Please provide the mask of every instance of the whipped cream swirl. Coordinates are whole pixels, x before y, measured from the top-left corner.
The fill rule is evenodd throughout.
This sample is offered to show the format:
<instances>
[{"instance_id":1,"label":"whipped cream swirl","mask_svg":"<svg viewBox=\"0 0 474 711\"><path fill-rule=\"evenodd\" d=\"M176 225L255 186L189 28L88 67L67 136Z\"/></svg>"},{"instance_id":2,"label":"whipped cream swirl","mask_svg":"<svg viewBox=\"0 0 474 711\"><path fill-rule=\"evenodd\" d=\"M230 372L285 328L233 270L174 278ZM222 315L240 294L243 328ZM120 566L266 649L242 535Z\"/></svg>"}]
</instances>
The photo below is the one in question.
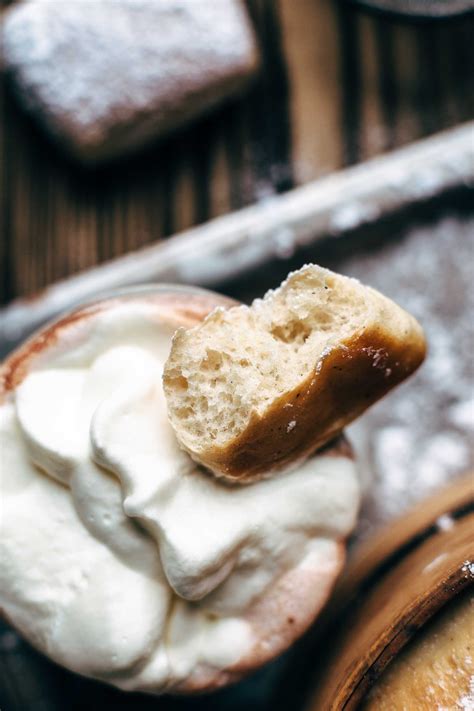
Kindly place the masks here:
<instances>
[{"instance_id":1,"label":"whipped cream swirl","mask_svg":"<svg viewBox=\"0 0 474 711\"><path fill-rule=\"evenodd\" d=\"M168 421L161 381L162 370L177 323L158 317L151 299L122 299L64 330L56 343L31 360L27 374L0 404L1 492L0 605L12 622L34 645L60 663L80 673L106 680L124 688L158 692L168 689L203 685L223 670L236 668L247 658L249 667L262 643L257 616L273 615L272 592L284 575L337 558L338 542L353 528L359 500L359 485L353 462L348 457L319 455L301 464L294 470L248 486L228 486L199 469L178 445Z\"/></svg>"}]
</instances>

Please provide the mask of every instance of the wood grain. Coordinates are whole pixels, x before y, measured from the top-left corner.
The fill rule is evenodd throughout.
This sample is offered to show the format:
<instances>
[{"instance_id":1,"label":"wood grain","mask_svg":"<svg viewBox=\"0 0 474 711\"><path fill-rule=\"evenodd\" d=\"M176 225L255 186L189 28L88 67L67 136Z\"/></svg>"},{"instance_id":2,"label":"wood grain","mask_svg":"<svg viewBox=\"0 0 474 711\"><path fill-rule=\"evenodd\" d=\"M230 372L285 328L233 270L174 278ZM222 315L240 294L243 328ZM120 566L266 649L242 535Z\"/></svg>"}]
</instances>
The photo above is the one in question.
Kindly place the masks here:
<instances>
[{"instance_id":1,"label":"wood grain","mask_svg":"<svg viewBox=\"0 0 474 711\"><path fill-rule=\"evenodd\" d=\"M344 618L339 637L331 648L330 662L315 695L307 707L307 711L338 711L355 709L390 661L426 621L472 582L473 576L465 562L472 560L473 550L472 533L474 522L474 513L463 518L450 531L441 531L431 536L411 554L407 556L384 577L363 599L363 603Z\"/></svg>"},{"instance_id":2,"label":"wood grain","mask_svg":"<svg viewBox=\"0 0 474 711\"><path fill-rule=\"evenodd\" d=\"M281 15L284 49L289 78L292 151L291 157L297 182L303 183L342 167L344 163L340 135L341 114L340 53L337 15L332 0L299 0L281 0Z\"/></svg>"},{"instance_id":3,"label":"wood grain","mask_svg":"<svg viewBox=\"0 0 474 711\"><path fill-rule=\"evenodd\" d=\"M0 309L0 358L44 323L75 307L108 291L145 283L170 282L218 286L231 278L243 277L249 270L267 264L276 257L285 260L302 248L358 228L367 227L414 207L441 197L443 192L458 190L474 180L474 145L471 140L474 129L474 122L470 122L294 189L278 196L219 217L165 240L132 252L50 285L34 298L17 299Z\"/></svg>"},{"instance_id":4,"label":"wood grain","mask_svg":"<svg viewBox=\"0 0 474 711\"><path fill-rule=\"evenodd\" d=\"M337 586L331 605L331 610L337 610L342 605L348 606L351 600L374 584L374 580L389 570L427 538L454 527L457 520L470 511L474 513L474 472L469 472L435 494L427 498L405 515L394 521L377 533L374 539L370 539L358 547L355 556L350 562Z\"/></svg>"},{"instance_id":5,"label":"wood grain","mask_svg":"<svg viewBox=\"0 0 474 711\"><path fill-rule=\"evenodd\" d=\"M262 47L264 71L250 92L194 126L120 164L87 172L68 162L31 119L20 110L3 79L0 88L0 302L35 292L49 283L222 214L450 126L473 116L474 94L469 70L473 59L473 18L424 26L402 24L394 20L366 15L355 7L330 0L246 0Z\"/></svg>"}]
</instances>

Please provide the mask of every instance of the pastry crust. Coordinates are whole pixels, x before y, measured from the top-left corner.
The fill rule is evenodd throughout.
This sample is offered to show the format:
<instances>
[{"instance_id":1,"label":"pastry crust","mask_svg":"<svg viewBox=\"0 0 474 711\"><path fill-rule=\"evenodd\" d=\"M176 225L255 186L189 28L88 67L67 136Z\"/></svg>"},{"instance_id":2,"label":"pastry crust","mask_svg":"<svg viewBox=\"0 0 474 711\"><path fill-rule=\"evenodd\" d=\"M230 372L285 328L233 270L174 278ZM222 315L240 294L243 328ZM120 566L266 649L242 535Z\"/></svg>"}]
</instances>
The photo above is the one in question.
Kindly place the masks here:
<instances>
[{"instance_id":1,"label":"pastry crust","mask_svg":"<svg viewBox=\"0 0 474 711\"><path fill-rule=\"evenodd\" d=\"M201 351L226 349L220 340L216 346L215 335L220 329L220 315L211 314L202 325L190 332L178 332L174 338L172 350L164 371L164 383L171 422L181 443L194 459L217 475L232 481L246 483L288 466L318 449L331 440L371 405L415 371L425 357L426 344L421 327L413 317L373 289L357 284L356 288L366 295L371 310L365 322L356 325L349 336L333 338L294 385L280 395L277 391L261 411L253 410L241 432L216 444L189 436L189 426L179 417L180 407L193 404L187 388L180 392L179 376L184 373L188 381L195 377L195 364L190 362L193 352L195 334L203 334ZM339 290L342 284L353 281L311 265L305 270L314 269L319 278L336 277L334 289ZM263 306L276 312L277 291L264 299ZM241 325L239 320L249 313L248 309L233 319L231 334ZM245 354L242 348L235 357L231 368L236 369L240 357ZM290 276L288 282L304 275L304 269ZM254 326L254 334L258 336L258 327ZM258 302L256 308L261 308L262 302Z\"/></svg>"},{"instance_id":2,"label":"pastry crust","mask_svg":"<svg viewBox=\"0 0 474 711\"><path fill-rule=\"evenodd\" d=\"M231 480L249 482L272 470L279 470L318 449L339 433L370 406L412 373L424 359L424 343L418 330L413 328L402 336L375 324L362 334L333 348L322 360L319 372L314 371L295 389L276 400L262 418L254 416L245 431L228 447L211 449L199 459L207 467ZM297 427L287 432L292 421L297 422Z\"/></svg>"}]
</instances>

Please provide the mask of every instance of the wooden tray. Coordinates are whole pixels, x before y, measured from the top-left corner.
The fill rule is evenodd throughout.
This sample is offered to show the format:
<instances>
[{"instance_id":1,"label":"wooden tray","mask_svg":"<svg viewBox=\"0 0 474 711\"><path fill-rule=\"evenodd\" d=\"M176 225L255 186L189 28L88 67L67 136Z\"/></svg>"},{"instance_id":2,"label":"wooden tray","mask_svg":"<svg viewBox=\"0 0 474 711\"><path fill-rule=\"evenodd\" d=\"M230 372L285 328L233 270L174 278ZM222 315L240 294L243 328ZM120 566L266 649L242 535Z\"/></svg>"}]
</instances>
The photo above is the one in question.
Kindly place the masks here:
<instances>
[{"instance_id":1,"label":"wooden tray","mask_svg":"<svg viewBox=\"0 0 474 711\"><path fill-rule=\"evenodd\" d=\"M385 668L401 649L431 617L465 588L474 584L472 562L474 554L474 472L420 505L381 532L373 542L369 542L357 552L346 572L327 613L336 624L338 638L334 641L334 628L324 638L326 645L330 639L330 659L315 672L321 682L307 707L308 711L335 711L355 709Z\"/></svg>"}]
</instances>

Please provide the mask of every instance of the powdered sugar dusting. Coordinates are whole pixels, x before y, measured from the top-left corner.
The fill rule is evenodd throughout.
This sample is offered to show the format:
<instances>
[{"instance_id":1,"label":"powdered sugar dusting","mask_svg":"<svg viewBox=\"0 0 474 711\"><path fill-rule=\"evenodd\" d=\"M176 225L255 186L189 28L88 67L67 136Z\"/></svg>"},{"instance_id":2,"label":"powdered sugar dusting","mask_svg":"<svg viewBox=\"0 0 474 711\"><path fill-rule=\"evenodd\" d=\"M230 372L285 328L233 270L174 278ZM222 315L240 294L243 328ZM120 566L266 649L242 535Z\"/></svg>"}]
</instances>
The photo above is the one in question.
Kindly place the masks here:
<instances>
[{"instance_id":1,"label":"powdered sugar dusting","mask_svg":"<svg viewBox=\"0 0 474 711\"><path fill-rule=\"evenodd\" d=\"M364 254L357 242L347 259L339 256L323 261L323 265L377 289L414 314L425 329L428 342L428 357L416 374L369 410L347 430L356 449L362 481L366 494L357 533L360 539L370 536L374 529L403 513L415 503L474 467L474 389L474 318L474 292L472 278L474 218L458 215L443 218L426 226L412 228L398 235L395 241L380 243L380 248ZM281 281L288 266L282 264L259 272L238 289L237 295L250 301L262 288ZM305 253L305 261L320 262L326 253L322 251ZM301 268L303 260L291 262L291 269Z\"/></svg>"},{"instance_id":2,"label":"powdered sugar dusting","mask_svg":"<svg viewBox=\"0 0 474 711\"><path fill-rule=\"evenodd\" d=\"M371 346L362 349L372 359L372 363L373 367L383 369L385 368L388 358L388 353L386 349L382 348L377 349ZM387 368L390 375L391 369Z\"/></svg>"},{"instance_id":3,"label":"powdered sugar dusting","mask_svg":"<svg viewBox=\"0 0 474 711\"><path fill-rule=\"evenodd\" d=\"M470 687L468 693L460 698L457 704L458 709L465 711L474 711L474 675L472 675L470 679Z\"/></svg>"},{"instance_id":4,"label":"powdered sugar dusting","mask_svg":"<svg viewBox=\"0 0 474 711\"><path fill-rule=\"evenodd\" d=\"M127 128L129 141L138 142L159 133L212 105L233 91L241 81L256 68L257 58L254 38L242 6L235 0L221 0L217 2L196 2L192 0L113 0L83 3L44 0L15 4L6 14L2 32L4 60L26 105L39 114L52 131L73 144L102 148L101 143Z\"/></svg>"},{"instance_id":5,"label":"powdered sugar dusting","mask_svg":"<svg viewBox=\"0 0 474 711\"><path fill-rule=\"evenodd\" d=\"M412 230L405 239L385 247L383 253L355 257L338 267L341 271L354 275L392 298L416 316L425 330L428 342L428 357L416 375L375 406L349 429L363 470L371 472L372 482L367 482L367 498L360 530L362 536L368 535L374 527L403 512L412 504L450 481L455 475L464 473L473 466L474 452L472 433L474 426L474 361L472 354L474 347L474 290L472 286L472 234L474 230L474 220L468 219L463 223L446 218L434 226Z\"/></svg>"},{"instance_id":6,"label":"powdered sugar dusting","mask_svg":"<svg viewBox=\"0 0 474 711\"><path fill-rule=\"evenodd\" d=\"M470 577L474 578L474 562L470 561L471 560L466 560L463 565L463 566L461 570L465 573L466 577Z\"/></svg>"},{"instance_id":7,"label":"powdered sugar dusting","mask_svg":"<svg viewBox=\"0 0 474 711\"><path fill-rule=\"evenodd\" d=\"M432 570L437 567L447 558L448 554L447 553L443 553L438 556L437 556L429 563L423 568L422 573L426 573Z\"/></svg>"},{"instance_id":8,"label":"powdered sugar dusting","mask_svg":"<svg viewBox=\"0 0 474 711\"><path fill-rule=\"evenodd\" d=\"M452 529L455 525L455 521L453 517L447 514L442 514L436 521L436 525L439 530L444 532Z\"/></svg>"}]
</instances>

